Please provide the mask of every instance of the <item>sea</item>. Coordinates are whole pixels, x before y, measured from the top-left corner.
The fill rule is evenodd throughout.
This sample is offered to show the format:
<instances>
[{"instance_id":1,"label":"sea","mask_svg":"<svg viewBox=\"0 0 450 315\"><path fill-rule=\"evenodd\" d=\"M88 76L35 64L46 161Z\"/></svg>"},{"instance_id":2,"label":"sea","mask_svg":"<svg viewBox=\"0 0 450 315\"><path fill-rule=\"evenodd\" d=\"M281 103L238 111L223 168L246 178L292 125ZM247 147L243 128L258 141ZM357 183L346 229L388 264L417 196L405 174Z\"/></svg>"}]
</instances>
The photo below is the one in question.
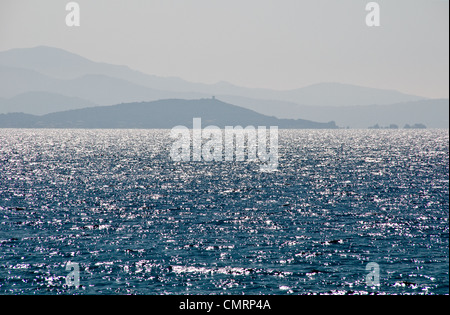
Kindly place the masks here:
<instances>
[{"instance_id":1,"label":"sea","mask_svg":"<svg viewBox=\"0 0 450 315\"><path fill-rule=\"evenodd\" d=\"M0 295L51 294L224 295L391 294L449 294L449 129L403 130L279 130L279 164L277 170L261 171L257 161L175 162L170 159L171 130L0 129Z\"/></svg>"}]
</instances>

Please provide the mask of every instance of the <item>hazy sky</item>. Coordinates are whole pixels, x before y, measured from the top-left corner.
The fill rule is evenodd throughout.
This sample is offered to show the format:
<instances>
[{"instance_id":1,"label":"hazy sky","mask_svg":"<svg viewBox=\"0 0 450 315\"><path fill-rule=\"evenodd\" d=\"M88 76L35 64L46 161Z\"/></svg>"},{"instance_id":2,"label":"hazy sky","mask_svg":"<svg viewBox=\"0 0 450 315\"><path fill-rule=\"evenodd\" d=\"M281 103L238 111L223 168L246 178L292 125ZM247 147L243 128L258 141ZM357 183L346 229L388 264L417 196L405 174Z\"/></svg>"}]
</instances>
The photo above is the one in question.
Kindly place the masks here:
<instances>
[{"instance_id":1,"label":"hazy sky","mask_svg":"<svg viewBox=\"0 0 450 315\"><path fill-rule=\"evenodd\" d=\"M191 81L209 83L227 81L237 85L278 89L293 89L320 82L340 82L379 88L395 89L407 93L431 97L449 97L449 0L394 0L377 1L381 7L381 27L369 28L366 24L366 0L125 0L78 0L81 10L81 26L69 28L65 23L67 0L0 0L0 50L44 45L62 48L96 61L127 65L137 70L160 76L175 76Z\"/></svg>"}]
</instances>

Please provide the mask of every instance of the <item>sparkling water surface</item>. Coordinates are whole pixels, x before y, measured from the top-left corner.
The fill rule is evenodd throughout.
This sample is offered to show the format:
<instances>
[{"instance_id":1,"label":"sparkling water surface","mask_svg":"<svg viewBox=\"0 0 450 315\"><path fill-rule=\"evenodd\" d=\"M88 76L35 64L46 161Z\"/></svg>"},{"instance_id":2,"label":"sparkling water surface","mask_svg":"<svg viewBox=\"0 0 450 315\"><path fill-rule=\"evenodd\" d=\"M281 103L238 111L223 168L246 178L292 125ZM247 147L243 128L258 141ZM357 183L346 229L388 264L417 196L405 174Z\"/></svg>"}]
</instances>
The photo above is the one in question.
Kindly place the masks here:
<instances>
[{"instance_id":1,"label":"sparkling water surface","mask_svg":"<svg viewBox=\"0 0 450 315\"><path fill-rule=\"evenodd\" d=\"M279 166L276 172L261 172L257 162L172 162L169 155L171 146L168 130L62 130L0 129L0 294L373 294L449 294L449 130L279 130ZM80 265L80 288L66 286L66 265L70 262ZM368 286L366 266L372 261L380 265L380 286Z\"/></svg>"}]
</instances>

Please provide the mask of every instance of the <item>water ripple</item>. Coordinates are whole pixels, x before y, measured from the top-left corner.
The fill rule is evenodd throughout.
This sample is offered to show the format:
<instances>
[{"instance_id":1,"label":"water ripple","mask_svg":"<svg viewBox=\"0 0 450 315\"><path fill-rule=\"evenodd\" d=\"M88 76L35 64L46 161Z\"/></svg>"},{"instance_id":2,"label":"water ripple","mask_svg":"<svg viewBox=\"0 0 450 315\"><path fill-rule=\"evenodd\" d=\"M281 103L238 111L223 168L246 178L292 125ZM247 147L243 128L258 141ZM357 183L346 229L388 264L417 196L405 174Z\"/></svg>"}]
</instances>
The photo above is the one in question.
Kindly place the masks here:
<instances>
[{"instance_id":1,"label":"water ripple","mask_svg":"<svg viewBox=\"0 0 450 315\"><path fill-rule=\"evenodd\" d=\"M279 172L263 173L252 162L188 163L172 163L169 158L170 138L167 130L26 130L2 129L0 135L0 294L45 294L66 293L85 294L307 294L449 294L448 277L449 143L448 130L386 130L280 131ZM367 287L365 267L371 261L380 265L380 287ZM79 263L81 288L68 287L66 282L68 262Z\"/></svg>"}]
</instances>

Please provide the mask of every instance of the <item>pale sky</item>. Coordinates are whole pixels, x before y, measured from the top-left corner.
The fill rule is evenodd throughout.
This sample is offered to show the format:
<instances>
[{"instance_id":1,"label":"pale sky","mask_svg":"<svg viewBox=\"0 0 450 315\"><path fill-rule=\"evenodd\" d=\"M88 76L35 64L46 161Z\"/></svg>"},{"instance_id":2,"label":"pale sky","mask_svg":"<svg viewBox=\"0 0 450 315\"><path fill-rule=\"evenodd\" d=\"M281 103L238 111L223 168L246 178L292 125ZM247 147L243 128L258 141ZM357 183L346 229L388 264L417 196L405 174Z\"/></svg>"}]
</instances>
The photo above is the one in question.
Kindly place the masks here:
<instances>
[{"instance_id":1,"label":"pale sky","mask_svg":"<svg viewBox=\"0 0 450 315\"><path fill-rule=\"evenodd\" d=\"M377 1L381 8L381 27L369 28L365 22L367 1L363 0L117 0L79 0L81 21L80 27L65 26L67 0L0 0L0 51L11 49L43 45L61 48L96 61L125 65L148 74L179 77L192 82L214 83L224 81L243 86L285 90L322 82L338 82L378 88L394 89L406 93L435 98L449 98L449 0L389 0Z\"/></svg>"}]
</instances>

